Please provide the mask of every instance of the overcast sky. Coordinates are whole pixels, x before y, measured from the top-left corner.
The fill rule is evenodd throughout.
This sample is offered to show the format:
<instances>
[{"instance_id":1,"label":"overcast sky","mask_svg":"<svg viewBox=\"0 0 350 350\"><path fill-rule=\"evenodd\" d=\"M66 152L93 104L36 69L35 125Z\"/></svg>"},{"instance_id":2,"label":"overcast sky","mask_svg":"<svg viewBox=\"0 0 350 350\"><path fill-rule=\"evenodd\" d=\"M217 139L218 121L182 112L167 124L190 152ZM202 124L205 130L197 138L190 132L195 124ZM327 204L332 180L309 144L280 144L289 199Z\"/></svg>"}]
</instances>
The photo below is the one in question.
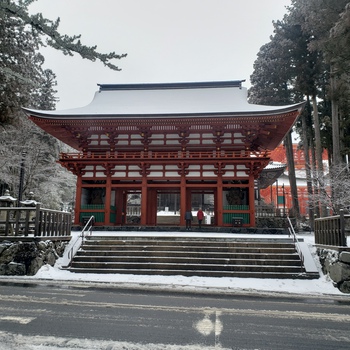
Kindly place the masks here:
<instances>
[{"instance_id":1,"label":"overcast sky","mask_svg":"<svg viewBox=\"0 0 350 350\"><path fill-rule=\"evenodd\" d=\"M90 103L99 84L205 81L246 80L243 86L250 87L249 78L253 71L253 64L260 47L269 41L269 37L273 32L272 21L282 19L291 0L39 0L29 7L32 12L42 12L45 17L53 20L60 16L61 21L59 32L67 34L81 34L83 44L96 45L98 50L105 53L113 51L121 54L128 53L127 57L117 61L117 65L121 68L122 72L116 72L104 67L102 63L83 60L80 56L70 57L49 48L42 50L46 60L46 67L52 69L58 77L57 96L60 101L57 105L57 109L80 107Z\"/></svg>"}]
</instances>

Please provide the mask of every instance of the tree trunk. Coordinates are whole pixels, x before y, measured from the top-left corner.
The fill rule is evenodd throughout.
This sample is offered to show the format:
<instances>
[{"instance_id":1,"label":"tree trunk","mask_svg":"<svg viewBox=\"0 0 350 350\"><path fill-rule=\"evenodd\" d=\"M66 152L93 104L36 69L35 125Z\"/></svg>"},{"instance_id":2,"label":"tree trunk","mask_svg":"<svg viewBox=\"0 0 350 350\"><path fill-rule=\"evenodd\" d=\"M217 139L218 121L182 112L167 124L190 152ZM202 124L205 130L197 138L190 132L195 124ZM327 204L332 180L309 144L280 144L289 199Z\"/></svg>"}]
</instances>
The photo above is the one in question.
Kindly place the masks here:
<instances>
[{"instance_id":1,"label":"tree trunk","mask_svg":"<svg viewBox=\"0 0 350 350\"><path fill-rule=\"evenodd\" d=\"M305 165L306 177L308 197L308 207L309 221L312 232L314 229L314 213L313 192L312 181L311 170L311 166L309 150L309 142L307 134L307 125L305 111L301 114L302 126L302 137L304 152Z\"/></svg>"},{"instance_id":2,"label":"tree trunk","mask_svg":"<svg viewBox=\"0 0 350 350\"><path fill-rule=\"evenodd\" d=\"M294 214L298 221L300 220L300 211L298 197L296 182L295 170L294 161L294 156L292 140L292 131L290 131L286 136L284 140L284 142L286 149L287 163L288 167L288 171L290 186L292 201Z\"/></svg>"},{"instance_id":3,"label":"tree trunk","mask_svg":"<svg viewBox=\"0 0 350 350\"><path fill-rule=\"evenodd\" d=\"M320 217L319 195L319 183L317 180L317 174L316 159L316 155L314 138L310 139L311 157L312 180L313 186L313 194L312 203L314 212L314 216L319 217ZM314 135L314 133L311 134Z\"/></svg>"},{"instance_id":4,"label":"tree trunk","mask_svg":"<svg viewBox=\"0 0 350 350\"><path fill-rule=\"evenodd\" d=\"M334 69L331 65L330 84L331 91L332 121L332 136L333 158L332 167L336 168L340 166L341 162L340 145L340 139L339 116L339 109L337 95L337 83ZM334 204L334 198L337 198L338 194L334 187L331 189L332 193L332 201ZM338 210L340 208L337 208L337 212Z\"/></svg>"},{"instance_id":5,"label":"tree trunk","mask_svg":"<svg viewBox=\"0 0 350 350\"><path fill-rule=\"evenodd\" d=\"M331 70L330 83L331 91L332 100L331 98L332 111L332 134L333 156L333 165L336 166L340 164L341 163L340 144L339 117L339 113L338 102L336 98L336 91L337 87L336 78L334 74L332 67Z\"/></svg>"},{"instance_id":6,"label":"tree trunk","mask_svg":"<svg viewBox=\"0 0 350 350\"><path fill-rule=\"evenodd\" d=\"M324 196L325 192L324 172L322 155L323 151L321 141L320 126L318 112L318 108L317 104L316 95L312 96L313 113L314 127L315 137L316 159L316 169L317 177L319 185L319 190L322 197ZM327 216L327 209L323 201L321 201L320 208L320 216L323 217Z\"/></svg>"}]
</instances>

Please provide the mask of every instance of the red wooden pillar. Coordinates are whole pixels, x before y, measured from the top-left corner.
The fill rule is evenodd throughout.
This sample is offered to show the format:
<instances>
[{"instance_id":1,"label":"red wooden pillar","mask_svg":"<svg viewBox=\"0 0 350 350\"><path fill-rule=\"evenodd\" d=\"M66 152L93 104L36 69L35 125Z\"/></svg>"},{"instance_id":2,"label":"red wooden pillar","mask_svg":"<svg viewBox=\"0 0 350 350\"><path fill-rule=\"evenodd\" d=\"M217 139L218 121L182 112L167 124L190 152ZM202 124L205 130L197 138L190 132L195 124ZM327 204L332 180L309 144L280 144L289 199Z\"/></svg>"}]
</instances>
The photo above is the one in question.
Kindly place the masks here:
<instances>
[{"instance_id":1,"label":"red wooden pillar","mask_svg":"<svg viewBox=\"0 0 350 350\"><path fill-rule=\"evenodd\" d=\"M81 207L82 189L82 179L81 175L79 175L77 176L76 189L75 207L74 210L74 223L75 225L79 225L80 223L80 215Z\"/></svg>"},{"instance_id":2,"label":"red wooden pillar","mask_svg":"<svg viewBox=\"0 0 350 350\"><path fill-rule=\"evenodd\" d=\"M185 226L185 213L187 209L186 207L187 203L187 201L186 194L187 194L186 187L186 179L184 175L182 175L181 178L180 198L180 226Z\"/></svg>"},{"instance_id":3,"label":"red wooden pillar","mask_svg":"<svg viewBox=\"0 0 350 350\"><path fill-rule=\"evenodd\" d=\"M104 224L110 226L111 224L110 220L111 208L111 176L109 175L107 175L106 185L105 192L105 213Z\"/></svg>"},{"instance_id":4,"label":"red wooden pillar","mask_svg":"<svg viewBox=\"0 0 350 350\"><path fill-rule=\"evenodd\" d=\"M123 224L122 220L125 214L124 213L125 207L126 209L125 197L123 193L123 189L119 188L117 189L115 189L115 197L116 217L116 221L115 223L119 225Z\"/></svg>"},{"instance_id":5,"label":"red wooden pillar","mask_svg":"<svg viewBox=\"0 0 350 350\"><path fill-rule=\"evenodd\" d=\"M155 188L152 188L148 189L148 196L147 194L148 199L147 212L147 223L151 225L156 225L157 219L157 191Z\"/></svg>"},{"instance_id":6,"label":"red wooden pillar","mask_svg":"<svg viewBox=\"0 0 350 350\"><path fill-rule=\"evenodd\" d=\"M251 174L249 176L249 190L248 188L249 196L249 203L250 221L250 225L251 227L255 227L255 199L254 176L255 175Z\"/></svg>"},{"instance_id":7,"label":"red wooden pillar","mask_svg":"<svg viewBox=\"0 0 350 350\"><path fill-rule=\"evenodd\" d=\"M147 175L145 174L143 174L142 182L141 197L141 219L140 224L142 225L146 225L148 224L147 219L147 208L148 202L147 197L148 193L147 188Z\"/></svg>"},{"instance_id":8,"label":"red wooden pillar","mask_svg":"<svg viewBox=\"0 0 350 350\"><path fill-rule=\"evenodd\" d=\"M216 222L218 226L223 226L223 185L221 172L220 171L217 177L217 199L216 203L217 203L216 213L217 218Z\"/></svg>"}]
</instances>

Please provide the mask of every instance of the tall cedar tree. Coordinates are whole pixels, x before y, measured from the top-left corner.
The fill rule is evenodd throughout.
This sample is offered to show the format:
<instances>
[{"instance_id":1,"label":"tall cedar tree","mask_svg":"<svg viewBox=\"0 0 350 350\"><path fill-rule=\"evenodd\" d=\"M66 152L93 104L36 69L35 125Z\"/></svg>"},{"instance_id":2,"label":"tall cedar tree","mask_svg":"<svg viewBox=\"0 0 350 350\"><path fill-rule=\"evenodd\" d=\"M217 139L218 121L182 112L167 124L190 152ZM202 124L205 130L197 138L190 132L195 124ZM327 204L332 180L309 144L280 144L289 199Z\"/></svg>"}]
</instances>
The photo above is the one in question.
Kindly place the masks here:
<instances>
[{"instance_id":1,"label":"tall cedar tree","mask_svg":"<svg viewBox=\"0 0 350 350\"><path fill-rule=\"evenodd\" d=\"M349 23L349 7L348 0L295 0L292 2L294 11L298 10L304 14L305 20L303 24L303 31L309 35L312 39L309 45L310 52L316 51L322 52L322 58L329 67L328 71L324 98L331 107L330 117L326 116L325 120L331 120L332 140L332 144L331 149L332 153L331 162L332 167L336 168L343 167L342 163L348 153L348 144L347 131L349 129L349 75L348 71L349 63L349 40L350 34L348 33ZM339 187L333 186L332 193L333 202L337 202L337 198L340 198ZM335 173L332 170L330 174Z\"/></svg>"},{"instance_id":2,"label":"tall cedar tree","mask_svg":"<svg viewBox=\"0 0 350 350\"><path fill-rule=\"evenodd\" d=\"M288 8L288 12L283 21L275 23L275 35L271 38L271 42L263 47L258 58L252 78L253 86L251 90L252 99L257 100L257 96L266 97L268 101L278 91L281 101L286 99L286 94L290 93L292 99L303 93L310 102L305 111L312 111L314 123L309 123L311 112L307 118L303 118L303 146L313 145L312 139L316 141L317 152L311 152L316 154L317 162L322 171L322 149L327 147L332 155L330 158L337 169L342 165L338 165L342 157L348 154L349 142L347 136L349 128L349 83L350 33L348 29L350 21L350 6L346 0L292 0L292 5ZM318 200L322 203L327 203L321 198L327 196L323 175L319 176L319 171L315 175L321 187ZM341 196L333 191L333 202ZM307 125L312 125L312 129L305 133ZM330 144L330 134L332 139Z\"/></svg>"},{"instance_id":3,"label":"tall cedar tree","mask_svg":"<svg viewBox=\"0 0 350 350\"><path fill-rule=\"evenodd\" d=\"M296 91L291 80L293 74L289 71L294 70L291 60L290 53L290 48L291 42L286 39L280 40L281 38L275 29L275 35L271 37L271 41L263 46L258 54L258 57L254 64L254 71L251 77L252 86L249 91L250 101L254 103L277 105L281 105L290 104L301 100ZM291 138L290 132L285 139L285 147L289 149L286 151L288 165L292 199L293 201L293 210L296 217L299 218L300 214L295 175L293 154Z\"/></svg>"}]
</instances>

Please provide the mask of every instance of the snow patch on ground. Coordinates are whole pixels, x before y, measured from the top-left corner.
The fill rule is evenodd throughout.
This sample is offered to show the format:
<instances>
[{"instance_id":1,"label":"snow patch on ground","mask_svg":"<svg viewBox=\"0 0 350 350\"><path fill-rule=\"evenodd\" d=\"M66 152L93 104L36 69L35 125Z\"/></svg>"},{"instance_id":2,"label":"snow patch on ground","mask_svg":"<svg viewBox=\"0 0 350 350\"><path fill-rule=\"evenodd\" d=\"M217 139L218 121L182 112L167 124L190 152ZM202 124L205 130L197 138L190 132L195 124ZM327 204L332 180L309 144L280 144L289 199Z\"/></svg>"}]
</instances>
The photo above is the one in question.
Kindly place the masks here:
<instances>
[{"instance_id":1,"label":"snow patch on ground","mask_svg":"<svg viewBox=\"0 0 350 350\"><path fill-rule=\"evenodd\" d=\"M344 295L333 284L328 276L323 275L314 244L314 237L311 233L299 236L298 237L303 239L309 248L314 259L318 270L320 274L320 278L311 280L295 279L269 279L247 278L233 278L223 277L219 278L194 276L190 277L182 276L150 276L122 274L88 274L74 273L60 269L66 262L63 258L59 259L54 267L46 265L41 268L36 275L28 278L35 280L47 280L94 283L106 283L112 285L123 286L138 285L154 287L155 286L172 288L174 290L218 290L228 292L242 292L246 291L257 292L270 292L315 295ZM189 233L186 235L204 235L209 236L209 234L195 233ZM126 236L131 233L126 232L117 232L121 236ZM112 233L100 232L93 234L112 235ZM174 233L167 233L167 235L174 235L179 236L179 232ZM210 234L215 237L224 236L221 234ZM149 234L154 236L158 234L153 232ZM145 233L139 233L139 235L145 235Z\"/></svg>"},{"instance_id":2,"label":"snow patch on ground","mask_svg":"<svg viewBox=\"0 0 350 350\"><path fill-rule=\"evenodd\" d=\"M0 350L16 350L20 349L25 350L57 350L61 349L70 350L94 350L92 349L124 350L200 350L204 348L200 345L183 345L185 346L178 345L156 344L151 343L147 344L143 344L127 342L123 342L107 340L97 340L77 338L49 337L51 336L29 336L18 334L13 334L8 332L0 331ZM205 349L210 350L217 350L218 347L205 346ZM220 346L219 350L230 350Z\"/></svg>"}]
</instances>

